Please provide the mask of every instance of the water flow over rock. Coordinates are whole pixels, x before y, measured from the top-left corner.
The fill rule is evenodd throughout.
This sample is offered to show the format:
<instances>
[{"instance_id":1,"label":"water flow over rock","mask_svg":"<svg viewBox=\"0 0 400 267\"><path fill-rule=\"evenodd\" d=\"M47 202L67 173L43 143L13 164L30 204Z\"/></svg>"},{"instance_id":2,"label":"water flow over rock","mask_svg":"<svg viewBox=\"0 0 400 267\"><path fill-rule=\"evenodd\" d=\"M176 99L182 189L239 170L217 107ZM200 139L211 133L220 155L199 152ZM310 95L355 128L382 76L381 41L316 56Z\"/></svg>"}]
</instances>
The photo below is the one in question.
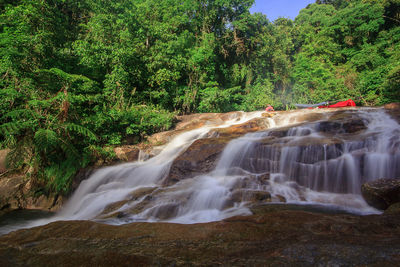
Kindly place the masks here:
<instances>
[{"instance_id":1,"label":"water flow over rock","mask_svg":"<svg viewBox=\"0 0 400 267\"><path fill-rule=\"evenodd\" d=\"M400 126L381 109L372 109L320 110L308 110L279 113L272 118L266 117L261 118L261 112L243 114L221 125L210 125L183 133L176 137L162 149L160 154L148 160L101 169L81 184L65 207L53 220L92 219L108 223L121 224L136 221L164 221L184 223L206 222L220 220L231 216L250 214L250 206L255 202L281 202L310 203L335 206L358 213L378 213L361 198L360 189L362 183L380 178L400 178ZM227 128L233 125L240 125L226 130L215 130L215 128ZM203 138L210 138L207 142L200 141ZM254 118L249 124L242 124ZM217 144L214 151L212 143ZM248 134L242 135L247 128Z\"/></svg>"},{"instance_id":2,"label":"water flow over rock","mask_svg":"<svg viewBox=\"0 0 400 267\"><path fill-rule=\"evenodd\" d=\"M207 156L220 153L220 145L227 132L238 133L231 130L215 131L222 134L219 143L213 139L206 142L197 142L179 157L184 159L175 160L172 164L167 187L159 188L141 200L128 201L110 216L119 216L113 221L124 222L146 220L154 221L163 220L184 223L204 222L223 219L230 216L249 214L248 206L255 202L277 202L316 203L332 205L359 213L374 213L378 211L366 204L360 194L361 183L381 177L400 177L398 166L399 158L399 125L381 110L375 109L367 110L351 110L331 112L323 111L301 111L277 116L269 123L270 129L255 132L251 129L247 135L234 139L224 148L214 169L208 169ZM209 145L215 143L215 150L210 151ZM378 156L379 160L373 160L374 155ZM183 165L187 172L181 171Z\"/></svg>"},{"instance_id":3,"label":"water flow over rock","mask_svg":"<svg viewBox=\"0 0 400 267\"><path fill-rule=\"evenodd\" d=\"M390 178L400 177L400 142L399 125L381 110L374 109L329 114L325 119L284 129L280 128L262 132L252 133L231 142L224 152L217 168L228 171L234 168L254 174L269 173L270 181L258 184L259 188L269 191L273 197L279 198L283 197L287 201L313 202L331 204L357 210L361 212L374 212L360 197L361 184L381 177ZM340 114L340 120L335 119ZM331 129L327 131L327 124Z\"/></svg>"}]
</instances>

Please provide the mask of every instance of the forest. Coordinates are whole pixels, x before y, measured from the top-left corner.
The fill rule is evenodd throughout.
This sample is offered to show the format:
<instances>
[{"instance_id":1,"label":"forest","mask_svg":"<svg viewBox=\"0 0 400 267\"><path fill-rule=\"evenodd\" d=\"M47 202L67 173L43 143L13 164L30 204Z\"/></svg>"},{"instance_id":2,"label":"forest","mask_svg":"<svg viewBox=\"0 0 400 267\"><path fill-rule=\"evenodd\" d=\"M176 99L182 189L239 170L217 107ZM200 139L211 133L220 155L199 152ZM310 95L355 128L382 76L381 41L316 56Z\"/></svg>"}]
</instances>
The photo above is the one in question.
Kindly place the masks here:
<instances>
[{"instance_id":1,"label":"forest","mask_svg":"<svg viewBox=\"0 0 400 267\"><path fill-rule=\"evenodd\" d=\"M66 194L70 189L73 178L78 170L92 164L99 158L113 158L113 146L139 143L153 133L169 129L173 124L175 115L207 112L250 111L263 109L269 103L279 110L291 109L295 103L317 103L323 101L337 101L352 98L360 106L377 106L400 100L400 0L319 0L302 9L294 21L283 17L270 22L267 14L249 13L254 0L1 0L0 5L0 149L11 149L7 160L10 169L22 171L32 178L42 193L56 192Z\"/></svg>"}]
</instances>

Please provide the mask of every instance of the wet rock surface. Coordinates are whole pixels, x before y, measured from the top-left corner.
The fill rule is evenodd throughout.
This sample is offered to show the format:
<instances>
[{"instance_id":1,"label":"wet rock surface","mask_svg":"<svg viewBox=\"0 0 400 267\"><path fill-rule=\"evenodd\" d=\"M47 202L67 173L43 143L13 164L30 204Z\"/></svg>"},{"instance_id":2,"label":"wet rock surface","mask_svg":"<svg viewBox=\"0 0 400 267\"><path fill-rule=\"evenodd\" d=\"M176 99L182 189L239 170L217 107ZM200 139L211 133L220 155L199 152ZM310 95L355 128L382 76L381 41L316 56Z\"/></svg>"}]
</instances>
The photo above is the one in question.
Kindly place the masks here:
<instances>
[{"instance_id":1,"label":"wet rock surface","mask_svg":"<svg viewBox=\"0 0 400 267\"><path fill-rule=\"evenodd\" d=\"M363 184L361 189L362 195L368 204L378 209L382 210L386 210L390 206L396 203L400 203L400 179L379 179L374 181Z\"/></svg>"},{"instance_id":2,"label":"wet rock surface","mask_svg":"<svg viewBox=\"0 0 400 267\"><path fill-rule=\"evenodd\" d=\"M191 178L197 175L206 173L210 171L215 168L219 156L228 142L230 141L230 138L208 138L204 139L200 139L195 141L186 151L176 158L172 164L168 177L165 179L164 184L169 185L173 184L183 179L187 178Z\"/></svg>"},{"instance_id":3,"label":"wet rock surface","mask_svg":"<svg viewBox=\"0 0 400 267\"><path fill-rule=\"evenodd\" d=\"M55 222L44 226L19 231L0 237L0 266L6 266L140 266L186 266L190 265L199 266L316 266L397 266L400 258L400 216L390 215L357 216L345 214L331 214L297 210L300 207L279 205L261 205L253 216L234 217L218 222L186 225L162 223L135 223L118 226L105 225L88 221Z\"/></svg>"}]
</instances>

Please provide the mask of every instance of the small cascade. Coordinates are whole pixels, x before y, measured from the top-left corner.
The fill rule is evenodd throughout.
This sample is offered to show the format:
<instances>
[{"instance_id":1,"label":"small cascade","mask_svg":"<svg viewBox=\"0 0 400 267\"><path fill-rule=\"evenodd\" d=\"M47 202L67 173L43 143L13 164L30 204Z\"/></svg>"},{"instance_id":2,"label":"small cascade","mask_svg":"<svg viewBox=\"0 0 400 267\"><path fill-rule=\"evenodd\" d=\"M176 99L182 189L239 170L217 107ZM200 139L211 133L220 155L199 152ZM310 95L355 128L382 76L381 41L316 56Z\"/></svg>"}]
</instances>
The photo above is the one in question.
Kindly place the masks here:
<instances>
[{"instance_id":1,"label":"small cascade","mask_svg":"<svg viewBox=\"0 0 400 267\"><path fill-rule=\"evenodd\" d=\"M304 110L281 113L271 118L263 118L270 127L231 140L222 151L215 168L207 173L185 177L173 183L165 183L174 160L198 139L210 138L209 130L237 125L261 116L262 112L242 113L219 125L210 123L203 127L180 134L164 147L160 148L160 154L148 159L143 156L140 161L104 168L97 171L82 183L62 210L53 218L41 221L36 221L28 226L38 225L57 220L93 220L114 224L121 224L138 221L161 221L183 223L194 223L220 220L231 216L252 214L249 208L254 203L266 202L312 204L328 205L360 214L377 213L380 212L368 206L361 196L360 189L364 182L380 178L400 178L400 125L381 109L366 109L324 110Z\"/></svg>"}]
</instances>

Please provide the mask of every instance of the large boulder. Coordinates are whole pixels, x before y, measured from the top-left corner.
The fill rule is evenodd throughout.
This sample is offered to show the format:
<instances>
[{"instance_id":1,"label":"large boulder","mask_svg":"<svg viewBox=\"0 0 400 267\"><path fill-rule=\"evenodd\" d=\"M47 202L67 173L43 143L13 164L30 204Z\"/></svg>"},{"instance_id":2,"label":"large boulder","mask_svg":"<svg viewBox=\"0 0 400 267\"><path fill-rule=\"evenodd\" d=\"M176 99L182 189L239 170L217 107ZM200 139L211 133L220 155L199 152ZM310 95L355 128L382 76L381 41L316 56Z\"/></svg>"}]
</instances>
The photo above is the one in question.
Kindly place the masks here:
<instances>
[{"instance_id":1,"label":"large boulder","mask_svg":"<svg viewBox=\"0 0 400 267\"><path fill-rule=\"evenodd\" d=\"M386 210L390 205L400 202L400 179L379 179L374 181L363 184L361 189L362 195L368 204L378 209L382 210Z\"/></svg>"},{"instance_id":2,"label":"large boulder","mask_svg":"<svg viewBox=\"0 0 400 267\"><path fill-rule=\"evenodd\" d=\"M175 183L181 180L186 178L190 178L200 174L206 173L210 171L215 168L218 158L221 153L228 142L229 142L230 138L208 138L197 140L184 152L180 155L174 160L170 169L170 172L164 183L166 185L170 185Z\"/></svg>"}]
</instances>

